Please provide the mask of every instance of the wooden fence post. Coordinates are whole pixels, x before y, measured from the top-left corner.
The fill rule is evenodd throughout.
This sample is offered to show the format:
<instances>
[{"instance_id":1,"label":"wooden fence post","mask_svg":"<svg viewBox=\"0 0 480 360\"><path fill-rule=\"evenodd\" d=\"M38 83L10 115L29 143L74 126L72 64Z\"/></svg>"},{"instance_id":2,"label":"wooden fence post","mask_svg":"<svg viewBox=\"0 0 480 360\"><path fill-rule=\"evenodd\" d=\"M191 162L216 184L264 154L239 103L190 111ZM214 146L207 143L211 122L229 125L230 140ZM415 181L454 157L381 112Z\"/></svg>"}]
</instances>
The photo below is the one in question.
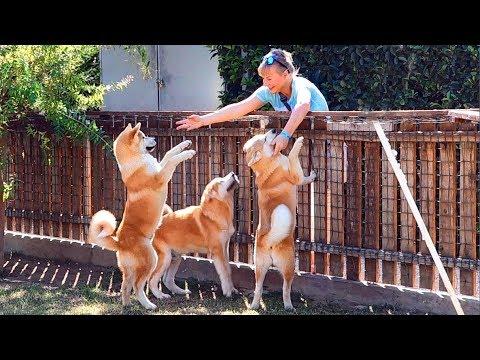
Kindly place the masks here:
<instances>
[{"instance_id":1,"label":"wooden fence post","mask_svg":"<svg viewBox=\"0 0 480 360\"><path fill-rule=\"evenodd\" d=\"M4 191L3 183L3 176L2 171L0 171L0 273L2 272L4 261L4 239L5 219L5 203L3 200L3 189Z\"/></svg>"},{"instance_id":2,"label":"wooden fence post","mask_svg":"<svg viewBox=\"0 0 480 360\"><path fill-rule=\"evenodd\" d=\"M91 218L93 214L92 203L92 160L91 143L89 139L84 142L84 151L85 161L82 175L84 180L84 184L83 202L82 200L83 206L81 210L81 214L90 218ZM81 224L82 232L81 236L83 241L86 241L88 236L89 224Z\"/></svg>"},{"instance_id":3,"label":"wooden fence post","mask_svg":"<svg viewBox=\"0 0 480 360\"><path fill-rule=\"evenodd\" d=\"M408 186L407 179L393 153L388 140L379 122L377 121L373 123L373 124L391 165L394 171L405 198L421 231L422 236L424 239L432 257L439 271L441 279L442 279L456 311L458 315L465 315L459 302L452 285L445 270L424 222L422 218Z\"/></svg>"},{"instance_id":4,"label":"wooden fence post","mask_svg":"<svg viewBox=\"0 0 480 360\"><path fill-rule=\"evenodd\" d=\"M3 193L4 189L3 182L3 178L4 170L1 164L3 160L0 158L0 275L3 271L4 257L4 235L6 219L5 212L5 203L3 199ZM0 154L6 154L5 148L6 142L5 134L0 135Z\"/></svg>"}]
</instances>

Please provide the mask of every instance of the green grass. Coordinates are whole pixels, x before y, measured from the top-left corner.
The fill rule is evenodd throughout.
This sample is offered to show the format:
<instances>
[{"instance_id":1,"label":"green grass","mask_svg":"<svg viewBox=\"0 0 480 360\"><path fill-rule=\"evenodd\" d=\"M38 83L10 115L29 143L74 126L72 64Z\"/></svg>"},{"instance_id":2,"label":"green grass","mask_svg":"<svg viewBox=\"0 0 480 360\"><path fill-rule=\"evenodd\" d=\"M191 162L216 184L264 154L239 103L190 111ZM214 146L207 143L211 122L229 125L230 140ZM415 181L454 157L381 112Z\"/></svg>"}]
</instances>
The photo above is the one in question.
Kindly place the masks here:
<instances>
[{"instance_id":1,"label":"green grass","mask_svg":"<svg viewBox=\"0 0 480 360\"><path fill-rule=\"evenodd\" d=\"M284 310L281 293L277 292L264 294L261 310L249 310L247 305L251 300L251 296L237 294L231 298L224 297L214 283L199 283L192 279L188 279L188 288L193 291L191 295L174 295L170 299L159 301L149 293L148 297L159 306L156 310L145 310L132 294L130 306L122 307L120 294L89 286L81 286L77 288L65 287L53 287L41 284L0 279L0 315L107 315L111 314L120 315L182 315L186 314L203 315L261 315L265 314L272 315L343 315L394 314L408 314L408 312L389 307L368 306L358 307L347 307L332 303L318 302L306 299L299 294L292 293L292 300L296 310L292 312Z\"/></svg>"}]
</instances>

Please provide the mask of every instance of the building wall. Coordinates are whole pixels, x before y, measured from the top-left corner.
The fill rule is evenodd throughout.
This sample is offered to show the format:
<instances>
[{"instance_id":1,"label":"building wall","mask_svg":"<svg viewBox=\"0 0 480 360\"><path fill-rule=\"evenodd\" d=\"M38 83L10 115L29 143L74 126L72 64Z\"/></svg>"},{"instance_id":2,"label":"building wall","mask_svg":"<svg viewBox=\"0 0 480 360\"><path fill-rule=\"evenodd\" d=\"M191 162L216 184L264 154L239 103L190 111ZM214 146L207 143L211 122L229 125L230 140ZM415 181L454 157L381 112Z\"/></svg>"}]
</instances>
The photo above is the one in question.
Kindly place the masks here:
<instances>
[{"instance_id":1,"label":"building wall","mask_svg":"<svg viewBox=\"0 0 480 360\"><path fill-rule=\"evenodd\" d=\"M222 88L222 80L218 72L218 62L216 58L210 59L211 55L209 49L203 45L153 45L148 47L148 52L151 62L152 76L148 79L144 79L136 63L137 60L128 55L121 47L114 47L102 48L101 55L102 83L106 84L118 81L129 74L134 75L134 80L123 90L106 93L104 101L106 111L154 111L158 110L175 111L187 110L200 111L208 111L217 109L221 103L218 98L219 92Z\"/></svg>"}]
</instances>

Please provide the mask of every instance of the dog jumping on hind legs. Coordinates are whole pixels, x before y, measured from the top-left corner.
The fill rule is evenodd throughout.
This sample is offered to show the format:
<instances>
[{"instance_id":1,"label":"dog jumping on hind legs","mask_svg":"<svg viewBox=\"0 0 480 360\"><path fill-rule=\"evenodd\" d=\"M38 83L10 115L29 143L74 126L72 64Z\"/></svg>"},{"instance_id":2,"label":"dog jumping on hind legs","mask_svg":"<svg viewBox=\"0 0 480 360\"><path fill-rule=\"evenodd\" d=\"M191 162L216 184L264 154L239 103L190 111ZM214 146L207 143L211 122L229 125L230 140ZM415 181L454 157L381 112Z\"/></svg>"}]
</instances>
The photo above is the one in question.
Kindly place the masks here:
<instances>
[{"instance_id":1,"label":"dog jumping on hind legs","mask_svg":"<svg viewBox=\"0 0 480 360\"><path fill-rule=\"evenodd\" d=\"M149 301L145 293L145 286L156 266L158 257L153 247L152 243L155 232L161 222L168 190L168 184L177 166L182 162L193 157L197 153L193 150L184 150L191 145L191 141L184 141L169 150L159 163L150 153L156 145L155 139L147 136L140 130L141 122L134 127L130 124L118 135L113 145L114 154L124 183L127 190L127 198L121 223L116 231L116 220L113 214L106 210L101 210L94 215L91 220L87 242L99 245L116 252L117 263L122 273L121 295L123 306L129 304L132 288L140 303L147 309L155 309L156 305Z\"/></svg>"},{"instance_id":2,"label":"dog jumping on hind legs","mask_svg":"<svg viewBox=\"0 0 480 360\"><path fill-rule=\"evenodd\" d=\"M254 256L255 270L255 286L254 297L250 307L254 310L258 308L260 303L265 275L271 265L275 266L281 273L283 277L283 301L285 309L293 310L290 294L294 275L294 256L295 252L294 231L296 224L296 210L298 201L297 194L297 186L311 183L317 176L313 170L309 176L305 177L299 159L299 153L303 143L303 137L299 137L295 142L288 156L279 153L274 156L274 148L272 142L276 136L276 131L273 129L264 134L256 135L247 141L243 148L248 166L255 172L255 180L258 191L259 222L255 236Z\"/></svg>"}]
</instances>

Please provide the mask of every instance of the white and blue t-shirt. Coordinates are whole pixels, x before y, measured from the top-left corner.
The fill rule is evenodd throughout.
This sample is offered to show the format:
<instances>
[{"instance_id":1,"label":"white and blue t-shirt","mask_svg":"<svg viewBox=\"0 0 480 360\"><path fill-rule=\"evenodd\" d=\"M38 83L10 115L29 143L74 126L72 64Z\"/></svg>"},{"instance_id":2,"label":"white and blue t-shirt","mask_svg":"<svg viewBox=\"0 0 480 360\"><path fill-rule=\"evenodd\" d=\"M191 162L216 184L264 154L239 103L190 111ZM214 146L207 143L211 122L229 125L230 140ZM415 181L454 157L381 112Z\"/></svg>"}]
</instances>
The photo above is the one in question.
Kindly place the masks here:
<instances>
[{"instance_id":1,"label":"white and blue t-shirt","mask_svg":"<svg viewBox=\"0 0 480 360\"><path fill-rule=\"evenodd\" d=\"M328 105L323 95L315 85L306 78L299 76L293 76L292 81L292 93L287 102L290 106L293 109L297 103L297 99L301 98L310 100L310 111L328 111ZM270 103L276 111L288 111L288 110L280 99L280 93L272 93L267 86L260 86L254 93L258 99L264 103Z\"/></svg>"}]
</instances>

